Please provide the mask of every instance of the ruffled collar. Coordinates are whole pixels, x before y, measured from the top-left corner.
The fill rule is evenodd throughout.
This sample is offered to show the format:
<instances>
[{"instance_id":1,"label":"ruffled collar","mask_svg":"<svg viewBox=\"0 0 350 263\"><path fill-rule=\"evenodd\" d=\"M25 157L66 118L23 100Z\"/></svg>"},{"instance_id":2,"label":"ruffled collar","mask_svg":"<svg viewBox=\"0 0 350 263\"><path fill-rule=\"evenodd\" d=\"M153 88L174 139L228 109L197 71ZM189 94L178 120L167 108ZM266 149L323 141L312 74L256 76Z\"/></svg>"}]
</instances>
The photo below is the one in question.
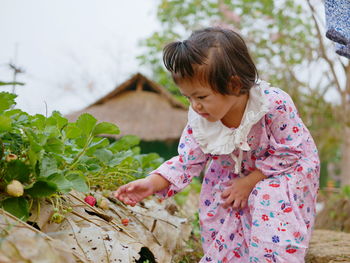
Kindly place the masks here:
<instances>
[{"instance_id":1,"label":"ruffled collar","mask_svg":"<svg viewBox=\"0 0 350 263\"><path fill-rule=\"evenodd\" d=\"M226 154L230 154L237 149L244 151L249 151L250 147L247 141L247 137L253 125L257 123L269 110L269 103L264 92L265 89L270 87L269 83L260 80L255 86L250 89L248 102L241 122L240 126L235 129L229 128L220 121L212 122L207 121L207 120L199 115L190 107L188 115L188 120L189 124L192 128L194 137L203 151L203 152L215 155Z\"/></svg>"}]
</instances>

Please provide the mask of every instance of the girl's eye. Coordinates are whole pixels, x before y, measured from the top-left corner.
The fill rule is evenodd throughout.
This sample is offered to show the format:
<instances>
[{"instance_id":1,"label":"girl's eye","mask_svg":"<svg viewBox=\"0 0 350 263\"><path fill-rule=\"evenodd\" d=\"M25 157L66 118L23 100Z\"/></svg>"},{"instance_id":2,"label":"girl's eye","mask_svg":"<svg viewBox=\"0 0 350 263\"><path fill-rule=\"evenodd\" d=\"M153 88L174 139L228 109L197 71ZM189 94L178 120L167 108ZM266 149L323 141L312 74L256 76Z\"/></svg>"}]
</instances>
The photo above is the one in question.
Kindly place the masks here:
<instances>
[{"instance_id":1,"label":"girl's eye","mask_svg":"<svg viewBox=\"0 0 350 263\"><path fill-rule=\"evenodd\" d=\"M198 96L200 97L196 97L199 99L204 99L208 96Z\"/></svg>"}]
</instances>

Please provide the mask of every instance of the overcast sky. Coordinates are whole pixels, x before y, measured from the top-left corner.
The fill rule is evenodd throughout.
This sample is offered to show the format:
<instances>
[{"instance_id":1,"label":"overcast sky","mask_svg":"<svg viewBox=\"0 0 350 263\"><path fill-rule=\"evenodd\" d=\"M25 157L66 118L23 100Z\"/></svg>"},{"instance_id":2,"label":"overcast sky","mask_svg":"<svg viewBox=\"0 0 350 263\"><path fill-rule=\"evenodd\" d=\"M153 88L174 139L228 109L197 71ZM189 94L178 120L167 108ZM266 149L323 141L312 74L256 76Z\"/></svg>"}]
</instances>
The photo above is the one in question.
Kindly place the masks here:
<instances>
[{"instance_id":1,"label":"overcast sky","mask_svg":"<svg viewBox=\"0 0 350 263\"><path fill-rule=\"evenodd\" d=\"M147 74L146 69L139 68L136 56L142 54L142 49L138 46L138 42L150 35L159 27L156 18L156 10L157 0L62 0L58 1L36 0L0 0L0 81L11 81L14 76L7 63L12 62L24 69L25 73L19 75L18 80L27 83L22 87L17 87L16 92L19 96L17 99L18 107L32 114L37 113L45 114L47 104L48 112L58 110L65 113L79 109L91 103L110 91L118 84L129 78L133 74L139 71Z\"/></svg>"}]
</instances>

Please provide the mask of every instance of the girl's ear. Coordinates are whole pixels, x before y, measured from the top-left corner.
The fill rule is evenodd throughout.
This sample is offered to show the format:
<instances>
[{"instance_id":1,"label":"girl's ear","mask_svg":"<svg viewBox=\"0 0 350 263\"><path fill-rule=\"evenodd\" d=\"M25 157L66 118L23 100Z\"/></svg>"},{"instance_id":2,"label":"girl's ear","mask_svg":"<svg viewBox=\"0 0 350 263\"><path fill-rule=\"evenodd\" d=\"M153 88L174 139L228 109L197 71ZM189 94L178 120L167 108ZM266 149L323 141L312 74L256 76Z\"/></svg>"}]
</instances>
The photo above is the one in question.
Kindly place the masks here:
<instances>
[{"instance_id":1,"label":"girl's ear","mask_svg":"<svg viewBox=\"0 0 350 263\"><path fill-rule=\"evenodd\" d=\"M237 96L241 95L240 94L241 89L242 87L242 83L239 76L235 75L230 77L232 78L231 79L229 83L230 87L230 90L231 88L233 94Z\"/></svg>"}]
</instances>

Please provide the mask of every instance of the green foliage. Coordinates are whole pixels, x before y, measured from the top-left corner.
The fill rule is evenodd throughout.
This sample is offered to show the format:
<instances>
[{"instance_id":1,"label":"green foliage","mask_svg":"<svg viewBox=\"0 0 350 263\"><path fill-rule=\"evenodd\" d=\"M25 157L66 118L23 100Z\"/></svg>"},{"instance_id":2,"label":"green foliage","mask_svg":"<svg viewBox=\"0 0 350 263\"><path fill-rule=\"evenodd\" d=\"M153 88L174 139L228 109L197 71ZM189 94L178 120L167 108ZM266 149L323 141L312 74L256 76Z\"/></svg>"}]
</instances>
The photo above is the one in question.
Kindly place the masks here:
<instances>
[{"instance_id":1,"label":"green foliage","mask_svg":"<svg viewBox=\"0 0 350 263\"><path fill-rule=\"evenodd\" d=\"M345 185L347 186L342 187L341 191L342 195L350 200L350 185Z\"/></svg>"},{"instance_id":2,"label":"green foliage","mask_svg":"<svg viewBox=\"0 0 350 263\"><path fill-rule=\"evenodd\" d=\"M16 198L11 197L2 201L2 206L5 210L24 221L29 217L29 207L28 202L24 197L20 197Z\"/></svg>"},{"instance_id":3,"label":"green foliage","mask_svg":"<svg viewBox=\"0 0 350 263\"><path fill-rule=\"evenodd\" d=\"M135 136L126 136L111 144L107 138L98 137L102 135L114 135L119 134L119 129L115 124L104 122L99 122L91 115L86 113L81 115L76 122L71 123L56 110L48 117L38 114L32 116L18 109L12 109L16 95L0 92L0 191L5 189L12 180L18 180L24 187L24 195L20 197L7 197L1 202L1 206L6 210L24 220L28 218L29 212L34 199L50 197L59 193L67 193L73 189L83 192L88 192L91 187L96 187L113 190L120 185L128 182L137 178L141 178L160 164L163 160L156 154L140 154L140 150L137 146L141 140Z\"/></svg>"},{"instance_id":4,"label":"green foliage","mask_svg":"<svg viewBox=\"0 0 350 263\"><path fill-rule=\"evenodd\" d=\"M179 206L183 206L185 203L189 194L192 192L199 194L201 189L201 182L198 177L194 177L192 182L184 189L180 192L175 195L174 198L176 202Z\"/></svg>"}]
</instances>

